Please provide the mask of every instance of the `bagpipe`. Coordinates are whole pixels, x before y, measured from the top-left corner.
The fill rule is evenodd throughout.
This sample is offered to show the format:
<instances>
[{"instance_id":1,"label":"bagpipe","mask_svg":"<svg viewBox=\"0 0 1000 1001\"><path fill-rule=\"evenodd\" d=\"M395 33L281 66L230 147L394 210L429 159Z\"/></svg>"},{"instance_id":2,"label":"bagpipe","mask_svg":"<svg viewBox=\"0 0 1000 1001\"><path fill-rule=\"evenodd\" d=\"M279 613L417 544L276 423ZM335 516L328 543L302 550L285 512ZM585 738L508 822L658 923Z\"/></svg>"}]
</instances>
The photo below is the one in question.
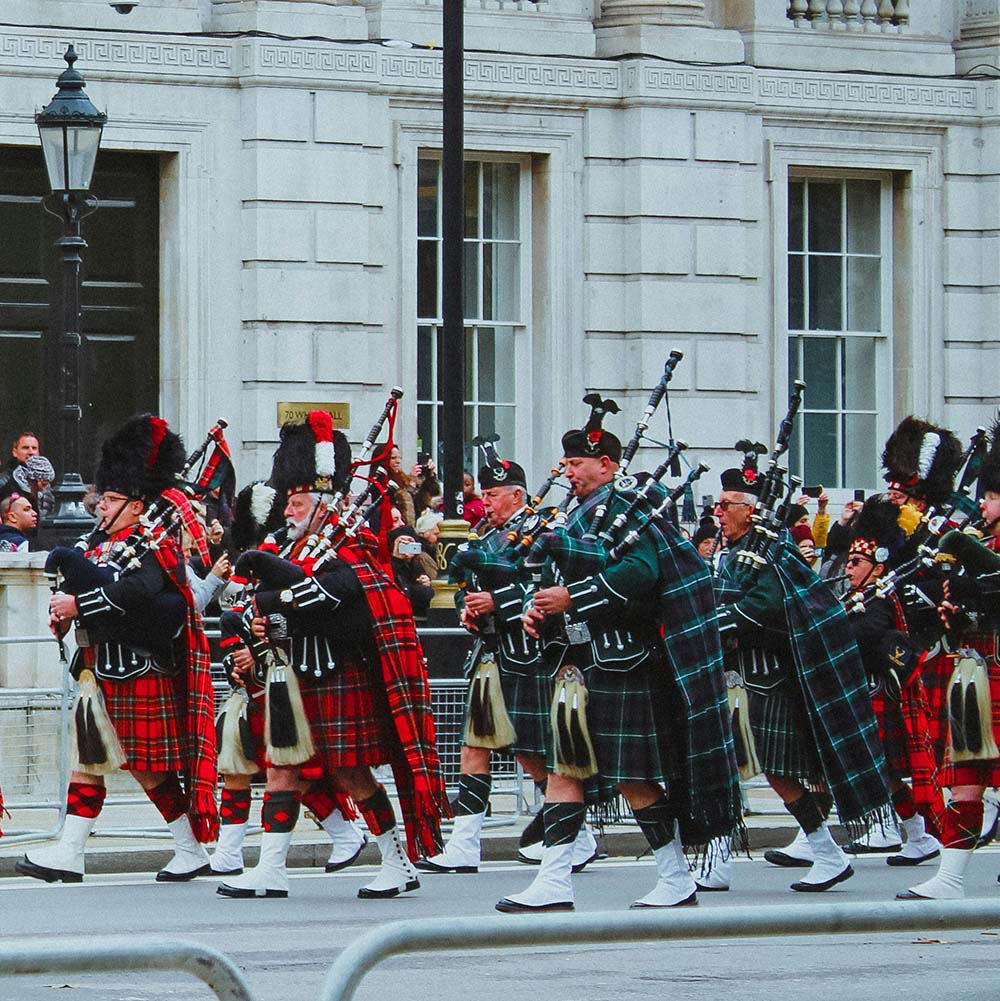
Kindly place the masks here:
<instances>
[{"instance_id":1,"label":"bagpipe","mask_svg":"<svg viewBox=\"0 0 1000 1001\"><path fill-rule=\"evenodd\" d=\"M97 562L91 561L80 547L56 547L48 554L44 570L53 592L60 591L75 596L100 588L138 570L147 554L160 548L166 537L178 531L181 526L191 529L196 542L204 545L203 558L207 563L208 551L191 506L191 499L203 492L205 484L200 481L191 483L187 480L213 444L225 450L223 433L228 424L221 418L210 430L202 444L189 455L177 477L177 483L157 497L143 513L131 534L120 543L109 543L107 558ZM87 642L118 641L134 649L149 652L155 659L170 658L174 639L186 621L187 605L185 596L171 588L158 593L153 600L86 638Z\"/></svg>"},{"instance_id":2,"label":"bagpipe","mask_svg":"<svg viewBox=\"0 0 1000 1001\"><path fill-rule=\"evenodd\" d=\"M755 577L772 559L781 537L793 493L801 484L801 479L788 473L780 464L781 457L787 452L794 426L794 420L801 406L805 383L795 380L786 414L780 423L774 446L769 458L768 467L763 476L754 512L751 518L751 528L747 543L735 556L735 563Z\"/></svg>"}]
</instances>

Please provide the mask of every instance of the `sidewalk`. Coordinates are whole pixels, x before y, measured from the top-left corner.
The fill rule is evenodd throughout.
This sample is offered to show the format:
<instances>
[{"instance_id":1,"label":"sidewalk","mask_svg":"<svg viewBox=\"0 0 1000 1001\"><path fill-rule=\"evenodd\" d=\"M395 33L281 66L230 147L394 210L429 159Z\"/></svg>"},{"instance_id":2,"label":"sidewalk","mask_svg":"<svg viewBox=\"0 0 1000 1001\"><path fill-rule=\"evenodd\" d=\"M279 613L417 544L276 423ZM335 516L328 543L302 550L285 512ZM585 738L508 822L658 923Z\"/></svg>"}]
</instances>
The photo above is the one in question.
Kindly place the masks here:
<instances>
[{"instance_id":1,"label":"sidewalk","mask_svg":"<svg viewBox=\"0 0 1000 1001\"><path fill-rule=\"evenodd\" d=\"M91 838L87 852L87 870L91 873L152 873L161 868L172 856L171 842L161 821L148 801L109 806L101 816L96 835ZM750 847L754 853L788 844L794 836L796 828L792 819L770 788L753 786L747 789L751 812L744 818L750 835ZM484 861L510 861L516 857L520 833L530 820L531 816L510 817L510 823L503 823L506 815L498 812L489 818L483 832L482 855ZM288 858L289 867L323 867L330 854L330 841L313 821L303 815L298 824ZM607 827L601 840L603 850L613 857L637 857L649 850L645 839L634 824ZM55 824L51 810L47 815L35 814L7 818L3 829L11 835L30 828L44 829ZM0 838L0 877L16 876L14 865L31 843L15 844ZM247 840L245 855L248 865L256 861L260 835L250 834ZM378 864L378 854L371 842L359 858L359 864ZM843 832L834 824L833 835L843 841ZM251 815L252 821L260 817L256 803Z\"/></svg>"}]
</instances>

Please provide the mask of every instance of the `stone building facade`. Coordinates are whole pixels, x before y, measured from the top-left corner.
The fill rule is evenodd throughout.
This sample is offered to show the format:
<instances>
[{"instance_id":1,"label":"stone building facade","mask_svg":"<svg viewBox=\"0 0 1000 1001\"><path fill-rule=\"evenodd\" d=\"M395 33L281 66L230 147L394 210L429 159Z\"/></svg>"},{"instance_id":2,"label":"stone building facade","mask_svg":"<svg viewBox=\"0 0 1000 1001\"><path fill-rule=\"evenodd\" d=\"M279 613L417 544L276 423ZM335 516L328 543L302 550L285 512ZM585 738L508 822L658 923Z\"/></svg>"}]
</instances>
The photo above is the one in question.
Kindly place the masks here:
<instances>
[{"instance_id":1,"label":"stone building facade","mask_svg":"<svg viewBox=\"0 0 1000 1001\"><path fill-rule=\"evenodd\" d=\"M808 481L844 490L876 487L879 444L909 411L947 422L965 437L1000 404L1000 123L1000 9L994 0L470 0L464 4L469 434L496 429L538 479L557 455L559 430L581 420L586 389L613 396L624 406L614 425L627 438L671 349L685 352L670 393L673 432L715 468L730 463L736 437L770 442L796 376L810 385L793 460ZM153 274L152 341L143 356L158 408L195 442L218 415L228 417L241 477L267 474L280 402L347 403L351 439L360 442L393 383L405 387L400 433L409 456L436 443L435 371L440 298L441 0L4 0L0 28L0 164L39 145L32 114L50 98L67 42L75 43L91 99L110 115L97 165L154 164L152 230L138 235ZM138 234L114 231L113 199L92 218L112 257ZM9 351L46 335L4 318L11 293L0 303L0 332ZM0 190L0 231L26 196ZM0 267L0 283L17 288L17 257ZM84 317L114 316L114 303Z\"/></svg>"}]
</instances>

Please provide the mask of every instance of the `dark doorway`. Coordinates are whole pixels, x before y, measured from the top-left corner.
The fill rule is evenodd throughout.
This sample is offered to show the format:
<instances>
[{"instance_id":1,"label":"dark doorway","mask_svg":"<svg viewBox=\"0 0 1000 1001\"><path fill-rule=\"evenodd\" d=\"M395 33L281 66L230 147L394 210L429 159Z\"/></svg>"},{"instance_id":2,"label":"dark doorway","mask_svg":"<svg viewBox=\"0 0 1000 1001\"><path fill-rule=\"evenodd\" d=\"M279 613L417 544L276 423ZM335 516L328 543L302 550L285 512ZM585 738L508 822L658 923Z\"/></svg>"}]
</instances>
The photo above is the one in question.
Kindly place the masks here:
<instances>
[{"instance_id":1,"label":"dark doorway","mask_svg":"<svg viewBox=\"0 0 1000 1001\"><path fill-rule=\"evenodd\" d=\"M159 409L159 233L159 157L155 154L134 154L103 151L98 154L92 189L101 207L82 222L83 235L89 247L83 252L82 279L81 425L81 474L85 482L91 482L100 444L119 424L136 412ZM40 148L0 148L0 457L7 462L10 439L23 428L39 432L43 453L55 459L57 338L50 330L50 301L56 276L57 252L53 245L61 233L61 224L42 210L41 200L49 191Z\"/></svg>"}]
</instances>

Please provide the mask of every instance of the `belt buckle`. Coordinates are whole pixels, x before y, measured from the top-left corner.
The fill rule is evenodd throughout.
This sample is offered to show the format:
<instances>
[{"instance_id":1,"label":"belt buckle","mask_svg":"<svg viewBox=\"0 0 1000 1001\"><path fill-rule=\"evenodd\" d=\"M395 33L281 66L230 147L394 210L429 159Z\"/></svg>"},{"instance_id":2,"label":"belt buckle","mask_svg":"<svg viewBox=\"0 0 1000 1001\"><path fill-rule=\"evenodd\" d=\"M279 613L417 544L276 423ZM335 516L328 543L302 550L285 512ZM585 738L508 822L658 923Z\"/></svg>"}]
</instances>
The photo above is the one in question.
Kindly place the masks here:
<instances>
[{"instance_id":1,"label":"belt buckle","mask_svg":"<svg viewBox=\"0 0 1000 1001\"><path fill-rule=\"evenodd\" d=\"M589 628L586 623L566 623L566 633L568 641L571 645L582 645L591 641L591 636Z\"/></svg>"}]
</instances>

